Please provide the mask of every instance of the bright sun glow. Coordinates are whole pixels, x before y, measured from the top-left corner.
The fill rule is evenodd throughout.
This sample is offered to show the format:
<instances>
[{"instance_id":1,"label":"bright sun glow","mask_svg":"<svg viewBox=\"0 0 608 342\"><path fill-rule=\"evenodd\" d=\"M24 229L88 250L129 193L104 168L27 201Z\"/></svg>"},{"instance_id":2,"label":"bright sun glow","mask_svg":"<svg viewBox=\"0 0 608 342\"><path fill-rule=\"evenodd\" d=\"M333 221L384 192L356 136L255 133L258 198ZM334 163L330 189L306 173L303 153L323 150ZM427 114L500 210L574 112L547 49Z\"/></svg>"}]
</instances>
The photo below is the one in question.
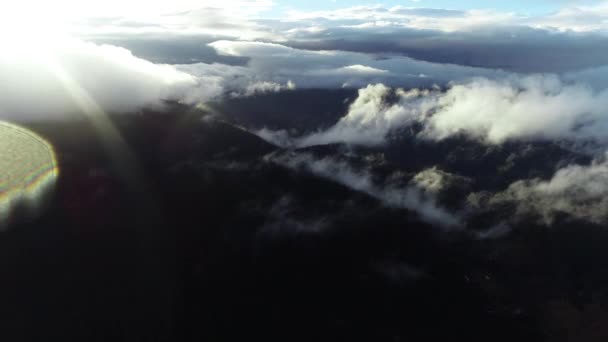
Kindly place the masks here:
<instances>
[{"instance_id":1,"label":"bright sun glow","mask_svg":"<svg viewBox=\"0 0 608 342\"><path fill-rule=\"evenodd\" d=\"M77 0L21 0L3 3L0 12L0 43L20 52L46 54L45 50L55 45L57 41L69 36L83 37L92 32L99 32L112 27L116 21L126 20L130 21L153 22L170 26L176 24L172 16L203 7L216 7L229 8L232 14L254 13L269 9L274 5L272 0L176 0L172 1L158 0L108 0L96 2Z\"/></svg>"},{"instance_id":2,"label":"bright sun glow","mask_svg":"<svg viewBox=\"0 0 608 342\"><path fill-rule=\"evenodd\" d=\"M7 49L8 53L26 56L30 58L35 56L42 57L48 52L48 49L55 45L58 40L65 36L69 19L68 12L64 12L61 7L52 6L53 2L43 3L39 3L34 6L33 2L23 1L25 2L13 2L2 5L2 12L0 12L0 41ZM37 10L32 10L32 8L37 8Z\"/></svg>"}]
</instances>

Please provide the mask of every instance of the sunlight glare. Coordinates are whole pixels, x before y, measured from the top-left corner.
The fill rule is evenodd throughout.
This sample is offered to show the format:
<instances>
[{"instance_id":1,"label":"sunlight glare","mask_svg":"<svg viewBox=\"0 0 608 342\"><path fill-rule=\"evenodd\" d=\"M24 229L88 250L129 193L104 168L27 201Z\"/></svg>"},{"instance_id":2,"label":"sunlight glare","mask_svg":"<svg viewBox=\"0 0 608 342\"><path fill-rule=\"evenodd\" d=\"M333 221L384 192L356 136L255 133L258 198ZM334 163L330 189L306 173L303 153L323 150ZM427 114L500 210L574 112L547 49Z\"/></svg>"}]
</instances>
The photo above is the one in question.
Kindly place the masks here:
<instances>
[{"instance_id":1,"label":"sunlight glare","mask_svg":"<svg viewBox=\"0 0 608 342\"><path fill-rule=\"evenodd\" d=\"M0 42L9 54L22 56L30 58L41 57L50 52L60 39L66 35L68 14L61 7L57 7L53 2L49 1L45 3L36 3L27 1L16 1L3 4L0 11Z\"/></svg>"},{"instance_id":2,"label":"sunlight glare","mask_svg":"<svg viewBox=\"0 0 608 342\"><path fill-rule=\"evenodd\" d=\"M52 146L42 138L27 129L8 123L0 121L0 230L6 228L7 224L14 218L15 210L22 208L27 209L29 214L34 214L45 194L54 184L58 175L58 168L54 151Z\"/></svg>"}]
</instances>

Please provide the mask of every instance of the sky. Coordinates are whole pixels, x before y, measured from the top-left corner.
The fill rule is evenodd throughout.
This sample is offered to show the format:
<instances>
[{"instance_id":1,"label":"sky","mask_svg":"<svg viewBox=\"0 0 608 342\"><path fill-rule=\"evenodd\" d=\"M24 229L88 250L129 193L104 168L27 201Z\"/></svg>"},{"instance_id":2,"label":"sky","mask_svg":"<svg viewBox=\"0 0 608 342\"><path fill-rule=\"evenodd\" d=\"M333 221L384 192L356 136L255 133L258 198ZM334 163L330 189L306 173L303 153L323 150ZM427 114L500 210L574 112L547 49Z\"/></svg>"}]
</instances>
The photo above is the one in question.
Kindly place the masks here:
<instances>
[{"instance_id":1,"label":"sky","mask_svg":"<svg viewBox=\"0 0 608 342\"><path fill-rule=\"evenodd\" d=\"M275 15L281 15L281 13L292 9L303 10L329 10L352 6L371 5L384 5L388 7L397 6L439 8L464 10L475 9L492 9L533 15L536 14L546 14L557 11L565 6L575 4L579 6L587 5L594 5L602 2L598 0L581 0L577 1L559 0L512 0L508 1L500 0L464 0L460 1L444 0L394 0L378 1L356 0L293 0L289 1L277 1L277 8L270 12Z\"/></svg>"},{"instance_id":2,"label":"sky","mask_svg":"<svg viewBox=\"0 0 608 342\"><path fill-rule=\"evenodd\" d=\"M204 108L208 102L309 89L327 90L348 89L357 97L336 124L310 132L291 132L262 127L254 133L279 146L300 147L335 143L370 146L386 145L391 132L414 125L420 129L417 139L439 141L464 134L486 145L499 145L512 141L552 141L591 155L595 164L563 168L549 183L531 180L514 185L498 198L567 198L571 193L583 194L579 201L563 201L549 210L580 212L581 203L608 197L608 186L598 188L587 176L591 176L604 186L607 177L608 117L608 1L561 0L469 1L450 2L443 0L397 1L387 0L381 4L364 1L278 0L111 0L92 2L77 0L25 0L0 4L0 83L7 85L0 94L0 120L16 123L84 116L105 132L113 132L107 114L130 114L143 108L160 107L168 100ZM365 186L358 189L378 198L386 190ZM352 181L353 174L346 172L344 184L368 184ZM604 213L605 204L602 199L593 212ZM414 206L392 196L385 201ZM333 167L311 163L316 167Z\"/></svg>"},{"instance_id":3,"label":"sky","mask_svg":"<svg viewBox=\"0 0 608 342\"><path fill-rule=\"evenodd\" d=\"M566 86L574 82L599 93L608 87L608 1L564 0L465 1L427 0L387 0L380 4L361 0L291 0L174 0L109 0L100 2L23 0L3 4L0 13L0 41L5 49L0 59L0 78L14 85L0 99L0 115L31 119L38 119L74 108L73 98L62 89L79 86L106 110L124 111L168 99L194 104L226 96L246 96L264 92L277 92L303 88L364 88L371 84L382 84L392 87L447 87L481 78L494 82L496 86L521 83L513 80L538 75ZM46 101L26 101L33 93L42 94ZM35 76L36 83L23 77L23 73ZM551 89L541 82L537 85L545 92Z\"/></svg>"},{"instance_id":4,"label":"sky","mask_svg":"<svg viewBox=\"0 0 608 342\"><path fill-rule=\"evenodd\" d=\"M382 6L388 8L397 6L408 7L444 9L469 10L482 9L517 13L523 15L540 15L553 13L565 8L596 6L606 2L602 0L512 0L508 1L496 0L465 0L461 1L441 0L386 0L382 1L364 0L228 0L224 1L212 0L199 1L189 0L164 1L158 0L145 1L141 0L124 1L112 0L98 2L69 0L46 1L40 0L24 0L17 2L6 3L2 5L3 19L9 19L16 15L27 15L33 18L52 17L56 19L72 18L113 16L142 17L152 14L167 14L199 8L210 7L225 8L233 11L255 13L262 17L269 17L280 18L290 11L325 11L357 6ZM32 11L33 7L40 10Z\"/></svg>"}]
</instances>

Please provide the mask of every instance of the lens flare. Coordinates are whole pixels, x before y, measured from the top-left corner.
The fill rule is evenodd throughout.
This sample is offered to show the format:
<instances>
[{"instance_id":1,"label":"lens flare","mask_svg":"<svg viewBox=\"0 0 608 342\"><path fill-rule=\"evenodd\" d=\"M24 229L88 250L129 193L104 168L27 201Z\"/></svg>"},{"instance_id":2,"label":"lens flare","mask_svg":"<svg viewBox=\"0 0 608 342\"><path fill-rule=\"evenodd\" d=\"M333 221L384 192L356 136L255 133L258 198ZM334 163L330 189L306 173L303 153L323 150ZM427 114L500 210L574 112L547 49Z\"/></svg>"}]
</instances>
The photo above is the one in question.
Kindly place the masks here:
<instances>
[{"instance_id":1,"label":"lens flare","mask_svg":"<svg viewBox=\"0 0 608 342\"><path fill-rule=\"evenodd\" d=\"M14 218L18 209L22 209L31 214L37 209L44 196L55 183L59 173L54 151L51 145L42 138L27 129L8 123L0 121L0 229L5 229Z\"/></svg>"}]
</instances>

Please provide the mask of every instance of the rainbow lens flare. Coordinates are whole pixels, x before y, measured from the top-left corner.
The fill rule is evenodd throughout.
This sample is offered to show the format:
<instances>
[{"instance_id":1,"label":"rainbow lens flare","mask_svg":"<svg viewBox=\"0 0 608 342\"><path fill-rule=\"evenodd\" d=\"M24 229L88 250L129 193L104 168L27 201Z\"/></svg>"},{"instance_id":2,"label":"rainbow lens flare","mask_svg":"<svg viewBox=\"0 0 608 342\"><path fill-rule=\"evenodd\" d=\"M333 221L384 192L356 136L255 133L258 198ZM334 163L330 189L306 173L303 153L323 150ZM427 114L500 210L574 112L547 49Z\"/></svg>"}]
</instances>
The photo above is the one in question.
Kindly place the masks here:
<instances>
[{"instance_id":1,"label":"rainbow lens flare","mask_svg":"<svg viewBox=\"0 0 608 342\"><path fill-rule=\"evenodd\" d=\"M59 173L54 151L51 145L42 138L27 129L8 123L0 121L0 229L7 228L14 217L16 209L22 208L31 213L37 209L43 196L54 185Z\"/></svg>"}]
</instances>

